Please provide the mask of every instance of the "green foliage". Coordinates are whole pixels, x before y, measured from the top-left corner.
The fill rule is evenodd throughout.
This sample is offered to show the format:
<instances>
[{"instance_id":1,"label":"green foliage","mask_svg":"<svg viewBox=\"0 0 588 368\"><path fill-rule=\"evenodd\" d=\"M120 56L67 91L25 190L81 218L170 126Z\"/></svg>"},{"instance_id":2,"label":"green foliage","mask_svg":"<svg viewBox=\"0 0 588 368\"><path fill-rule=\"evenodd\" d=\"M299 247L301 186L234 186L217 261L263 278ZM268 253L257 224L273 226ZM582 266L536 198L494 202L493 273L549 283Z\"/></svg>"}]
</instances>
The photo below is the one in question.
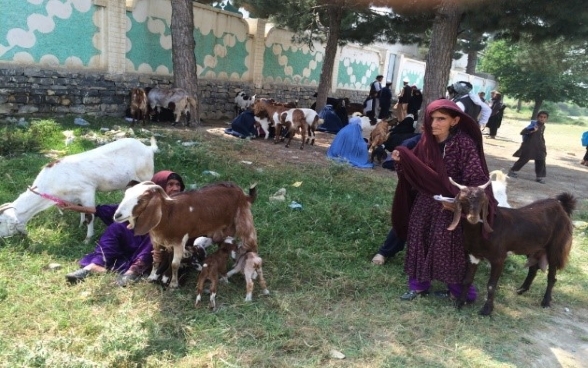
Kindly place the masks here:
<instances>
[{"instance_id":1,"label":"green foliage","mask_svg":"<svg viewBox=\"0 0 588 368\"><path fill-rule=\"evenodd\" d=\"M480 70L495 75L499 83L502 92L514 98L536 103L535 110L541 109L541 104L545 101L559 102L564 101L570 101L580 106L586 106L588 102L588 74L575 64L584 64L584 58L583 54L574 53L569 44L561 40L539 44L533 44L526 42L513 43L502 40L491 43L485 52L480 65Z\"/></svg>"},{"instance_id":2,"label":"green foliage","mask_svg":"<svg viewBox=\"0 0 588 368\"><path fill-rule=\"evenodd\" d=\"M0 129L0 156L7 156L20 154L26 152L35 152L49 147L58 139L63 139L60 128L53 120L41 120L33 121L28 127L24 126L19 126L12 124L7 124Z\"/></svg>"}]
</instances>

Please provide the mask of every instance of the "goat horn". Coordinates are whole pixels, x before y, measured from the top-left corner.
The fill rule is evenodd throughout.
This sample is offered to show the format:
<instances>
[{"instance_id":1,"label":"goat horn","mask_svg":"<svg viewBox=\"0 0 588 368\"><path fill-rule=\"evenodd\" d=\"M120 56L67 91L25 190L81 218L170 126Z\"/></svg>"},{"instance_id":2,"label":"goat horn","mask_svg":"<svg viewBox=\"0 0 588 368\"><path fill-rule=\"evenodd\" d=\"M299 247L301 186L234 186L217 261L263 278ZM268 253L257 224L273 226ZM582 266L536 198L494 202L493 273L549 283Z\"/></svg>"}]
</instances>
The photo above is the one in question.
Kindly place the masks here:
<instances>
[{"instance_id":1,"label":"goat horn","mask_svg":"<svg viewBox=\"0 0 588 368\"><path fill-rule=\"evenodd\" d=\"M462 185L461 185L457 183L450 177L449 178L450 183L457 187L461 190L468 188L466 187L468 186Z\"/></svg>"},{"instance_id":2,"label":"goat horn","mask_svg":"<svg viewBox=\"0 0 588 368\"><path fill-rule=\"evenodd\" d=\"M455 202L454 202L456 206L454 212L454 216L452 222L447 229L448 230L450 231L455 230L461 218L462 207L460 202L456 200Z\"/></svg>"},{"instance_id":3,"label":"goat horn","mask_svg":"<svg viewBox=\"0 0 588 368\"><path fill-rule=\"evenodd\" d=\"M490 180L486 183L482 185L478 186L478 188L482 189L486 189L491 182L491 179L488 179Z\"/></svg>"}]
</instances>

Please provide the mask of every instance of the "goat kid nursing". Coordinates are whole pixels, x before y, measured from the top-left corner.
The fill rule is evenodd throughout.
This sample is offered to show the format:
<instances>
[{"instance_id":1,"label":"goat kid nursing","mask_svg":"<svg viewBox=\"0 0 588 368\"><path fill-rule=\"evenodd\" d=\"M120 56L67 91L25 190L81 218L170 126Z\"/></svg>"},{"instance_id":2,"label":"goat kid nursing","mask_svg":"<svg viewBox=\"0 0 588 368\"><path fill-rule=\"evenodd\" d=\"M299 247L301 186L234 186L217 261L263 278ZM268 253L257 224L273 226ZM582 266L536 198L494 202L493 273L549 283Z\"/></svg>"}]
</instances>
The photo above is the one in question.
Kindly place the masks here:
<instances>
[{"instance_id":1,"label":"goat kid nursing","mask_svg":"<svg viewBox=\"0 0 588 368\"><path fill-rule=\"evenodd\" d=\"M263 273L262 266L262 258L255 252L248 252L237 257L239 246L235 241L235 239L229 236L224 241L219 247L217 251L208 256L204 261L201 272L198 277L197 284L197 296L195 302L196 306L200 302L206 281L210 281L210 309L216 309L216 300L218 280L228 282L228 278L237 273L243 274L246 282L246 294L245 301L248 302L252 301L252 294L254 286L253 280L259 278L259 283L265 296L269 294ZM227 273L227 263L230 257L237 260L232 270Z\"/></svg>"},{"instance_id":2,"label":"goat kid nursing","mask_svg":"<svg viewBox=\"0 0 588 368\"><path fill-rule=\"evenodd\" d=\"M150 147L136 139L130 138L120 139L89 151L64 157L48 164L39 172L30 189L24 192L13 202L0 206L0 237L12 236L18 233L26 234L26 225L29 220L38 213L53 206L61 200L79 204L89 207L95 207L95 191L112 191L126 188L129 182L149 180L153 176L154 168L154 153L158 151L157 143L152 136ZM90 216L85 243L89 242L94 233L93 216ZM81 223L85 222L85 215L81 213Z\"/></svg>"},{"instance_id":3,"label":"goat kid nursing","mask_svg":"<svg viewBox=\"0 0 588 368\"><path fill-rule=\"evenodd\" d=\"M519 295L528 291L540 267L544 271L548 267L547 286L541 305L543 307L549 307L552 299L552 290L556 280L556 271L565 268L571 248L573 229L571 215L576 205L576 200L570 193L563 193L554 198L539 200L520 208L509 208L497 207L492 229L486 221L488 212L488 199L484 191L491 182L477 187L468 187L457 183L450 178L450 182L460 189L454 201L455 205L454 218L448 230L456 229L464 212L466 221L462 221L464 248L470 260L461 295L457 302L458 309L464 305L468 288L472 284L480 259L487 259L491 266L490 276L487 286L487 300L479 312L482 315L490 315L493 311L495 293L499 278L502 273L505 261L509 252L519 255L527 255L528 274L522 285L516 290ZM487 239L483 236L482 229L489 233Z\"/></svg>"},{"instance_id":4,"label":"goat kid nursing","mask_svg":"<svg viewBox=\"0 0 588 368\"><path fill-rule=\"evenodd\" d=\"M187 239L202 236L206 236L216 239L222 239L229 235L239 238L243 244L239 252L257 251L257 236L250 205L255 201L257 194L255 185L250 186L248 196L236 184L229 182L215 183L194 191L181 192L169 197L162 188L151 182L144 182L128 189L114 216L116 222L129 222L127 227L134 230L135 235L150 234L154 249L173 249L172 276L169 287L178 288L178 271ZM149 280L155 281L159 279L159 264L154 262Z\"/></svg>"}]
</instances>

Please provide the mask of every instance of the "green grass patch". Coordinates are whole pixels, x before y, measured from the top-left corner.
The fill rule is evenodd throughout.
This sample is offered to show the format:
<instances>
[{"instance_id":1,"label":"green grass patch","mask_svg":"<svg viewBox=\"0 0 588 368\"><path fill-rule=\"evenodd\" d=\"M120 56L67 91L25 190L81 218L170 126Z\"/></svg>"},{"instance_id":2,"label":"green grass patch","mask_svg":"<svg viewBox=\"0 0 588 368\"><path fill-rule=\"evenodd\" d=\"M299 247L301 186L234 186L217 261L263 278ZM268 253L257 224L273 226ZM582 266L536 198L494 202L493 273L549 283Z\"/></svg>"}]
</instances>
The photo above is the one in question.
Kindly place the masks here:
<instances>
[{"instance_id":1,"label":"green grass patch","mask_svg":"<svg viewBox=\"0 0 588 368\"><path fill-rule=\"evenodd\" d=\"M402 303L398 298L406 289L406 277L403 271L403 252L380 267L371 266L370 260L389 230L391 200L396 183L394 175L382 176L332 163L325 165L312 164L267 166L242 164L238 156L255 153L251 141L220 138L199 131L180 134L154 128L161 151L156 154L156 170L173 169L183 176L187 185L199 187L217 180L231 180L245 188L256 181L259 195L252 208L259 239L259 251L264 260L264 271L271 294L263 297L256 286L252 303L244 303L245 281L238 275L219 287L217 312L208 311L207 300L194 308L196 274L189 275L185 285L175 292L144 282L125 288L115 287L115 275L92 276L80 285L68 286L63 275L77 268L78 259L92 250L94 244L84 244L85 228L78 226L80 216L51 208L35 216L28 224L29 235L0 239L0 367L215 367L384 367L407 366L432 367L507 367L524 366L537 357L535 343L528 336L568 308L574 311L583 309L588 301L586 232L576 231L570 265L559 274L551 310L539 307L546 283L546 274L540 274L528 294L519 296L514 292L526 275L523 257L509 257L501 280L492 319L477 316L485 292L475 306L456 311L449 301L430 297ZM80 136L87 134L101 136L99 127L118 124L115 120L92 121L92 129L76 129L71 119L38 122L46 134L29 135L36 123L19 133L31 140L30 149L5 154L0 160L0 202L11 202L31 184L43 165L52 160L40 151L51 149L74 153L96 146ZM115 203L123 197L121 193L98 193L97 203ZM482 288L490 271L485 263L479 269L475 284ZM271 202L268 198L280 188L287 188L286 202ZM65 146L63 130L74 130L77 137L72 145ZM345 361L330 358L331 349L345 353ZM287 206L293 200L304 206L296 211ZM182 147L180 140L196 141L194 146ZM219 172L220 179L203 173L207 170ZM50 270L49 263L61 263L62 269ZM573 219L586 219L587 213L577 213ZM96 224L96 234L103 232L103 225ZM136 130L140 137L149 137L149 133ZM5 127L15 132L22 128Z\"/></svg>"}]
</instances>

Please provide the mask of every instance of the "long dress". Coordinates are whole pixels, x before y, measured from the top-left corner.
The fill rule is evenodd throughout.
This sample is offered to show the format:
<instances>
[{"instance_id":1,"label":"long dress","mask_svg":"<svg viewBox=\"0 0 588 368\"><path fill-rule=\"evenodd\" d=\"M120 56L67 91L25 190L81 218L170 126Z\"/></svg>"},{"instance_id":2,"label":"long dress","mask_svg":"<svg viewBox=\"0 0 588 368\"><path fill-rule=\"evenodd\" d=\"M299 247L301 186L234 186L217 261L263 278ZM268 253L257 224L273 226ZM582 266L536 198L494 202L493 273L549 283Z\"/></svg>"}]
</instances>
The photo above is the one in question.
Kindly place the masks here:
<instances>
[{"instance_id":1,"label":"long dress","mask_svg":"<svg viewBox=\"0 0 588 368\"><path fill-rule=\"evenodd\" d=\"M117 223L113 222L113 217L118 205L97 205L95 215L103 221L107 226L106 230L99 240L93 252L86 255L79 261L82 268L92 263L116 272L123 273L131 268L139 274L143 273L152 267L152 245L149 234L139 236L135 236L132 230L127 229L127 223Z\"/></svg>"},{"instance_id":2,"label":"long dress","mask_svg":"<svg viewBox=\"0 0 588 368\"><path fill-rule=\"evenodd\" d=\"M461 283L465 275L467 264L466 254L463 248L461 224L455 231L446 230L453 218L453 212L441 209L441 204L430 195L418 192L410 214L407 242L407 252L405 260L405 272L413 279L423 282L437 280L450 284ZM466 134L458 131L454 136L450 137L440 149L445 150L443 159L448 175L460 184L471 186L481 185L487 182L488 177L482 169L483 165L474 141ZM398 169L402 171L401 164Z\"/></svg>"}]
</instances>

